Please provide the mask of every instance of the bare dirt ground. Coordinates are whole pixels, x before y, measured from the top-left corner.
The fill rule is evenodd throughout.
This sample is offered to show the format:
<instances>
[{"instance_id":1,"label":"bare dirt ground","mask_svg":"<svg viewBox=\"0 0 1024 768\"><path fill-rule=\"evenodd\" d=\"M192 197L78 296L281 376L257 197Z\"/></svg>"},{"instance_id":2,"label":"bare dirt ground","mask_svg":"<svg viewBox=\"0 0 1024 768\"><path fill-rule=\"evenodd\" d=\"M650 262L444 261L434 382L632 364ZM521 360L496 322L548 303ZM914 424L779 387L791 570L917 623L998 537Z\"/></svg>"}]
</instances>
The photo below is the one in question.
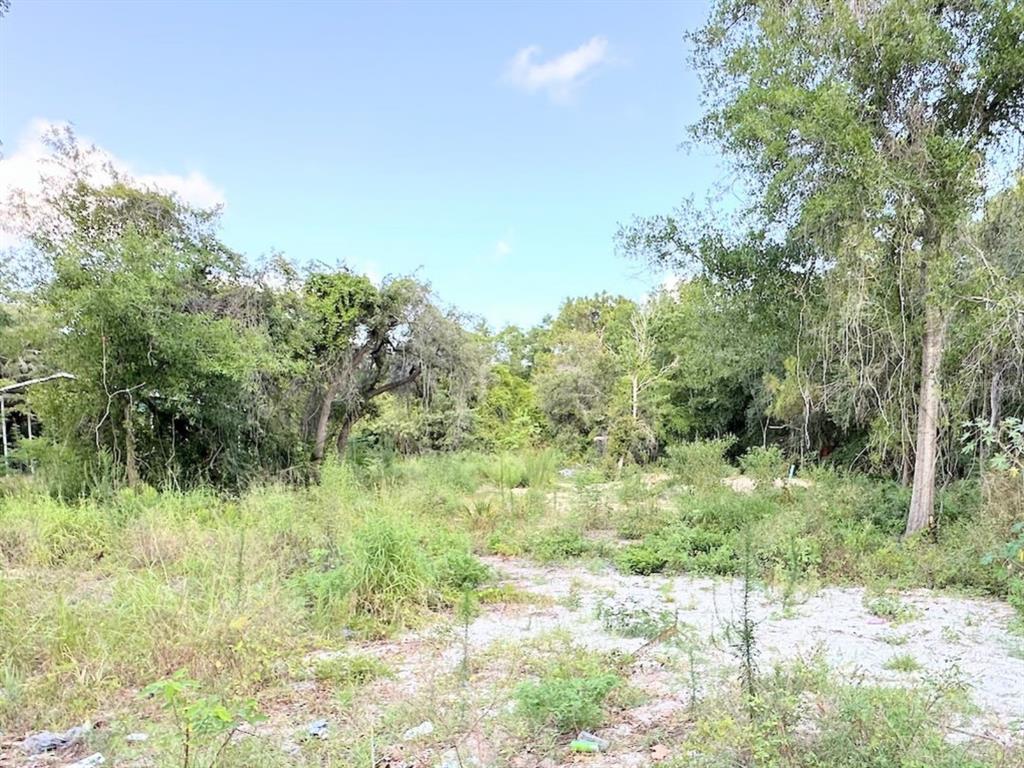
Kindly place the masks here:
<instances>
[{"instance_id":1,"label":"bare dirt ground","mask_svg":"<svg viewBox=\"0 0 1024 768\"><path fill-rule=\"evenodd\" d=\"M450 621L393 640L363 645L361 649L382 659L398 671L394 679L373 683L371 696L378 701L432 701L434 711L424 710L421 717L436 729L430 746L418 751L415 741L392 748L394 766L493 765L499 748L486 724L511 706L507 699L518 678L515 648L556 632L569 635L574 643L598 651L618 651L630 659L629 684L643 693L644 703L617 713L598 734L612 742L609 752L586 758L592 768L654 765L661 742L671 743L673 731L682 732L694 692L700 697L735 676L736 662L728 634L739 615L742 585L738 581L677 576L631 576L606 567L579 565L543 566L516 559L486 558L504 584L537 597L535 602L488 606L466 627ZM779 595L759 589L751 600L761 669L785 660L823 658L841 681L897 686L914 685L926 681L958 681L977 709L960 723L965 733L1010 743L1024 740L1024 641L1008 631L1013 610L998 601L955 597L920 590L893 595L909 609L907 618L897 623L875 616L867 609L864 589L826 587L783 607ZM673 613L687 641L654 645L610 631L597 617L598 605L610 601L619 605L644 606ZM480 695L464 705L480 713L471 731L444 735L445 710L456 703L432 689L459 667L467 650L470 659L488 658L482 667L491 670L473 682ZM571 754L564 763L527 754L504 756L501 763L524 768L576 764ZM885 666L895 657L908 655L921 666L915 671L896 671ZM445 743L459 747L457 759L445 755Z\"/></svg>"}]
</instances>

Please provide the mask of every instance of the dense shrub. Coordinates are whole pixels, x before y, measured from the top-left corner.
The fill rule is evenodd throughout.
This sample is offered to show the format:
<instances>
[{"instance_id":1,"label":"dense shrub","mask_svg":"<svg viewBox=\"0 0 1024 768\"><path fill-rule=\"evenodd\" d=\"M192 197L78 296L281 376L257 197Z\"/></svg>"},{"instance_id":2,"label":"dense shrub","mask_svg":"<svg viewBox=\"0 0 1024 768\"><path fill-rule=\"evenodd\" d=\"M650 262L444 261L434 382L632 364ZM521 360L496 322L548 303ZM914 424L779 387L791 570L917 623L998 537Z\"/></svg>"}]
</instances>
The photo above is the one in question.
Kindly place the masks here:
<instances>
[{"instance_id":1,"label":"dense shrub","mask_svg":"<svg viewBox=\"0 0 1024 768\"><path fill-rule=\"evenodd\" d=\"M735 443L735 438L731 437L724 438L700 440L672 445L667 448L667 466L682 483L699 489L717 486L723 478L733 471L724 456Z\"/></svg>"},{"instance_id":2,"label":"dense shrub","mask_svg":"<svg viewBox=\"0 0 1024 768\"><path fill-rule=\"evenodd\" d=\"M776 479L786 477L788 473L789 463L779 447L774 445L764 447L756 446L748 449L739 459L739 464L744 474L754 478L760 485L769 485Z\"/></svg>"}]
</instances>

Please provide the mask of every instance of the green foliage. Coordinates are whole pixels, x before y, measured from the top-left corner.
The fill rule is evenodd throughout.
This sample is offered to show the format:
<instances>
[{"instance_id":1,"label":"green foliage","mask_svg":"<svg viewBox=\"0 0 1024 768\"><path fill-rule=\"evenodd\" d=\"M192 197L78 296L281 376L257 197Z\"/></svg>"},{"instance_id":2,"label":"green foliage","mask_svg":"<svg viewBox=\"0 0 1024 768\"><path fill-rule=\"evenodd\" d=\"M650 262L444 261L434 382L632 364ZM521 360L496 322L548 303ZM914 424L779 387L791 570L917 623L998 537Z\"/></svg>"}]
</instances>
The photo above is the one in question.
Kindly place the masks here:
<instances>
[{"instance_id":1,"label":"green foliage","mask_svg":"<svg viewBox=\"0 0 1024 768\"><path fill-rule=\"evenodd\" d=\"M622 685L622 679L612 672L600 672L591 669L588 674L572 674L567 670L556 667L536 682L524 683L517 688L515 694L519 707L519 712L532 727L551 727L562 733L578 730L597 728L604 719L603 702L615 687Z\"/></svg>"},{"instance_id":2,"label":"green foliage","mask_svg":"<svg viewBox=\"0 0 1024 768\"><path fill-rule=\"evenodd\" d=\"M569 526L562 526L539 531L528 541L528 552L534 557L543 562L558 561L582 556L590 551L591 547L579 529Z\"/></svg>"},{"instance_id":3,"label":"green foliage","mask_svg":"<svg viewBox=\"0 0 1024 768\"><path fill-rule=\"evenodd\" d=\"M607 599L598 603L596 613L606 630L627 637L637 637L653 639L675 624L675 616L670 612L655 606L635 601L622 601Z\"/></svg>"},{"instance_id":4,"label":"green foliage","mask_svg":"<svg viewBox=\"0 0 1024 768\"><path fill-rule=\"evenodd\" d=\"M913 619L918 615L915 610L895 597L884 595L865 600L865 606L872 615L889 620L895 624L903 623Z\"/></svg>"},{"instance_id":5,"label":"green foliage","mask_svg":"<svg viewBox=\"0 0 1024 768\"><path fill-rule=\"evenodd\" d=\"M391 677L392 672L388 666L375 657L364 654L348 654L339 656L334 656L316 661L313 670L313 675L316 680L322 682L327 682L340 687L360 686L379 678Z\"/></svg>"},{"instance_id":6,"label":"green foliage","mask_svg":"<svg viewBox=\"0 0 1024 768\"><path fill-rule=\"evenodd\" d=\"M720 485L721 480L732 471L724 456L734 444L736 439L729 437L680 443L670 446L668 450L668 465L674 474L684 483L699 489L705 489Z\"/></svg>"},{"instance_id":7,"label":"green foliage","mask_svg":"<svg viewBox=\"0 0 1024 768\"><path fill-rule=\"evenodd\" d=\"M1004 754L1003 747L979 738L949 739L947 729L963 711L962 698L957 685L941 682L913 690L834 683L820 659L809 665L796 664L779 667L763 677L752 706L747 713L739 696L729 689L706 698L671 759L663 765L678 768L693 764L691 755L699 755L699 765L715 768L738 765L752 757L758 766L787 766L791 768L816 768L823 766L889 768L1001 768L1019 759L1019 749L1012 747Z\"/></svg>"},{"instance_id":8,"label":"green foliage","mask_svg":"<svg viewBox=\"0 0 1024 768\"><path fill-rule=\"evenodd\" d=\"M475 589L491 579L493 575L490 568L468 551L453 548L447 550L441 554L435 566L437 571L436 580L442 587L462 591L468 589Z\"/></svg>"},{"instance_id":9,"label":"green foliage","mask_svg":"<svg viewBox=\"0 0 1024 768\"><path fill-rule=\"evenodd\" d=\"M744 474L753 478L761 485L770 485L774 480L786 477L788 473L789 463L778 446L772 445L766 447L756 446L749 449L739 458L739 464Z\"/></svg>"},{"instance_id":10,"label":"green foliage","mask_svg":"<svg viewBox=\"0 0 1024 768\"><path fill-rule=\"evenodd\" d=\"M481 464L480 471L485 478L501 489L529 488L542 489L548 486L553 482L560 459L558 453L551 449L534 449L515 453L505 452L487 457Z\"/></svg>"},{"instance_id":11,"label":"green foliage","mask_svg":"<svg viewBox=\"0 0 1024 768\"><path fill-rule=\"evenodd\" d=\"M620 551L616 559L617 566L623 571L639 575L649 575L660 572L669 564L669 558L660 549L649 544L636 544L627 547Z\"/></svg>"},{"instance_id":12,"label":"green foliage","mask_svg":"<svg viewBox=\"0 0 1024 768\"><path fill-rule=\"evenodd\" d=\"M509 366L499 364L491 367L490 378L485 395L476 410L476 421L475 430L478 440L484 447L494 450L514 450L536 445L544 429L544 418L537 403L536 395L531 384L513 373Z\"/></svg>"},{"instance_id":13,"label":"green foliage","mask_svg":"<svg viewBox=\"0 0 1024 768\"><path fill-rule=\"evenodd\" d=\"M922 668L920 663L910 654L901 654L891 658L884 664L884 668L888 670L909 673L918 671Z\"/></svg>"},{"instance_id":14,"label":"green foliage","mask_svg":"<svg viewBox=\"0 0 1024 768\"><path fill-rule=\"evenodd\" d=\"M399 624L410 618L410 610L425 606L431 581L429 566L415 534L407 523L385 517L369 518L353 535L351 558L347 566L346 583L353 610L385 626Z\"/></svg>"},{"instance_id":15,"label":"green foliage","mask_svg":"<svg viewBox=\"0 0 1024 768\"><path fill-rule=\"evenodd\" d=\"M181 759L179 765L183 768L214 768L222 763L224 752L229 746L236 731L244 725L252 725L267 719L257 710L254 702L229 702L217 696L199 696L200 683L186 677L184 671L179 671L169 678L150 684L142 690L143 695L157 699L164 711L170 715L177 729Z\"/></svg>"}]
</instances>

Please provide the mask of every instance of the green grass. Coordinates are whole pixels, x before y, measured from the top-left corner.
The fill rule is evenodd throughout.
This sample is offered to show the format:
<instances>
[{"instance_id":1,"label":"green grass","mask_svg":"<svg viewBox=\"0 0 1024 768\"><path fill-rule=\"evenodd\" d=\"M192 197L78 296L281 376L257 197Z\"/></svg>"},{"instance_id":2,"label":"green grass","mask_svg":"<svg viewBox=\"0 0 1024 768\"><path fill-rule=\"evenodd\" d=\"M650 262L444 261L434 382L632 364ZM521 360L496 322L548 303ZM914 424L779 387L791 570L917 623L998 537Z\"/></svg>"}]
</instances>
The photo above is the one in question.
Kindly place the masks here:
<instances>
[{"instance_id":1,"label":"green grass","mask_svg":"<svg viewBox=\"0 0 1024 768\"><path fill-rule=\"evenodd\" d=\"M891 658L884 664L884 668L888 670L909 673L915 672L922 669L921 665L911 654L901 654Z\"/></svg>"},{"instance_id":2,"label":"green grass","mask_svg":"<svg viewBox=\"0 0 1024 768\"><path fill-rule=\"evenodd\" d=\"M755 700L747 701L733 685L721 685L698 706L682 738L673 745L673 757L661 765L671 768L689 767L724 768L737 765L782 766L789 768L865 768L1007 768L1018 765L1024 756L1019 747L1005 747L993 741L962 734L955 740L948 738L948 726L954 726L966 705L957 687L925 684L913 689L838 684L821 660L780 666L760 678Z\"/></svg>"},{"instance_id":3,"label":"green grass","mask_svg":"<svg viewBox=\"0 0 1024 768\"><path fill-rule=\"evenodd\" d=\"M493 611L515 603L543 604L543 595L493 584L494 573L478 557L484 553L517 555L543 562L612 562L630 573L682 572L734 577L741 569L741 531L751 529L757 575L765 580L861 583L880 589L932 586L1007 597L1024 608L1022 581L1001 562L983 563L983 556L1005 544L1015 518L972 507L970 487L946 493L950 518L933 541L923 537L901 543L897 534L905 500L900 486L823 470L807 474L812 487L738 495L714 480L724 472L720 447L701 447L674 459L692 475L654 484L633 471L618 483L595 471L579 471L570 482L557 478L558 454L540 451L499 457L473 453L325 464L320 485L302 488L271 484L232 498L205 492L123 491L69 502L56 500L28 481L0 487L0 731L17 734L32 729L65 727L110 711L140 716L137 691L180 670L207 690L242 700L266 698L312 677L345 692L387 672L351 646L445 618L458 627L459 607L468 595ZM510 681L510 690L520 690L518 721L557 730L578 722L600 723L627 688L610 678L619 674L614 661L572 649ZM896 624L914 616L897 598L868 597L867 610ZM351 738L351 755L368 764L369 734ZM338 660L309 668L309 654L327 649L344 651ZM652 625L622 630L647 637L666 617L654 614ZM580 592L567 599L579 608ZM634 537L617 543L615 533Z\"/></svg>"}]
</instances>

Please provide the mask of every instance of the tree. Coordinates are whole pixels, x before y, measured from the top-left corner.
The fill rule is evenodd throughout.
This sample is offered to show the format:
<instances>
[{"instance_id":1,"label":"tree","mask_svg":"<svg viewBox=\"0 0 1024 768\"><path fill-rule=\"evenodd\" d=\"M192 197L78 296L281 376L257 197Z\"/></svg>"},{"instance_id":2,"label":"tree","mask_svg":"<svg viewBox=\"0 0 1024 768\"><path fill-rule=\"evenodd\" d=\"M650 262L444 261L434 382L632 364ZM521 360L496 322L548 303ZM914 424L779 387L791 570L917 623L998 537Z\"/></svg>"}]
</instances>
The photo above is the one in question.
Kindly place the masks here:
<instances>
[{"instance_id":1,"label":"tree","mask_svg":"<svg viewBox=\"0 0 1024 768\"><path fill-rule=\"evenodd\" d=\"M616 354L628 338L630 318L635 307L634 303L622 297L600 294L592 297L574 298L565 301L546 334L544 352L537 354L532 380L535 384L539 405L547 420L549 432L562 447L572 451L585 450L593 438L606 436L615 387L620 375Z\"/></svg>"},{"instance_id":2,"label":"tree","mask_svg":"<svg viewBox=\"0 0 1024 768\"><path fill-rule=\"evenodd\" d=\"M662 388L671 372L679 363L676 357L659 364L657 345L652 319L665 297L655 297L651 301L635 308L631 316L629 333L621 344L617 354L618 367L622 371L623 397L613 410L610 440L613 452L618 455L620 469L628 456L640 461L648 461L656 455L658 447L656 428L657 404Z\"/></svg>"},{"instance_id":3,"label":"tree","mask_svg":"<svg viewBox=\"0 0 1024 768\"><path fill-rule=\"evenodd\" d=\"M207 480L234 486L260 466L261 435L268 429L260 403L263 377L280 370L280 362L258 321L250 324L252 290L234 255L204 230L189 230L202 215L159 193L138 190L121 183L100 190L83 183L71 185L54 201L63 218L34 239L35 252L45 265L48 279L32 296L51 322L42 356L50 366L72 372L76 378L29 395L29 403L51 430L52 439L90 446L113 466L115 481L164 483Z\"/></svg>"},{"instance_id":4,"label":"tree","mask_svg":"<svg viewBox=\"0 0 1024 768\"><path fill-rule=\"evenodd\" d=\"M487 389L476 409L476 433L480 442L488 448L515 449L526 447L535 443L541 436L544 425L544 417L537 403L537 396L531 383L515 373L509 365L502 363L491 365Z\"/></svg>"},{"instance_id":5,"label":"tree","mask_svg":"<svg viewBox=\"0 0 1024 768\"><path fill-rule=\"evenodd\" d=\"M836 280L897 290L898 313L847 318L844 345L868 343L881 322L892 322L911 343L903 367L914 395L913 492L906 527L907 535L927 526L933 511L942 396L941 369L949 335L950 307L956 302L954 242L985 194L985 171L1006 145L1002 140L1024 120L1024 7L1005 0L896 0L880 3L839 0L725 0L717 5L708 23L693 37L694 61L703 78L708 111L695 128L696 137L720 144L735 160L755 193L754 211L772 225L830 255Z\"/></svg>"},{"instance_id":6,"label":"tree","mask_svg":"<svg viewBox=\"0 0 1024 768\"><path fill-rule=\"evenodd\" d=\"M323 460L334 415L339 417L335 440L338 451L343 452L355 423L366 414L369 402L385 393L415 390L428 400L443 380L457 396L466 397L475 384L479 369L476 346L456 318L439 310L430 300L428 287L410 278L388 279L378 288L367 277L343 271L310 275L304 291L311 332L308 356L315 422L312 437L312 458L315 464Z\"/></svg>"}]
</instances>

